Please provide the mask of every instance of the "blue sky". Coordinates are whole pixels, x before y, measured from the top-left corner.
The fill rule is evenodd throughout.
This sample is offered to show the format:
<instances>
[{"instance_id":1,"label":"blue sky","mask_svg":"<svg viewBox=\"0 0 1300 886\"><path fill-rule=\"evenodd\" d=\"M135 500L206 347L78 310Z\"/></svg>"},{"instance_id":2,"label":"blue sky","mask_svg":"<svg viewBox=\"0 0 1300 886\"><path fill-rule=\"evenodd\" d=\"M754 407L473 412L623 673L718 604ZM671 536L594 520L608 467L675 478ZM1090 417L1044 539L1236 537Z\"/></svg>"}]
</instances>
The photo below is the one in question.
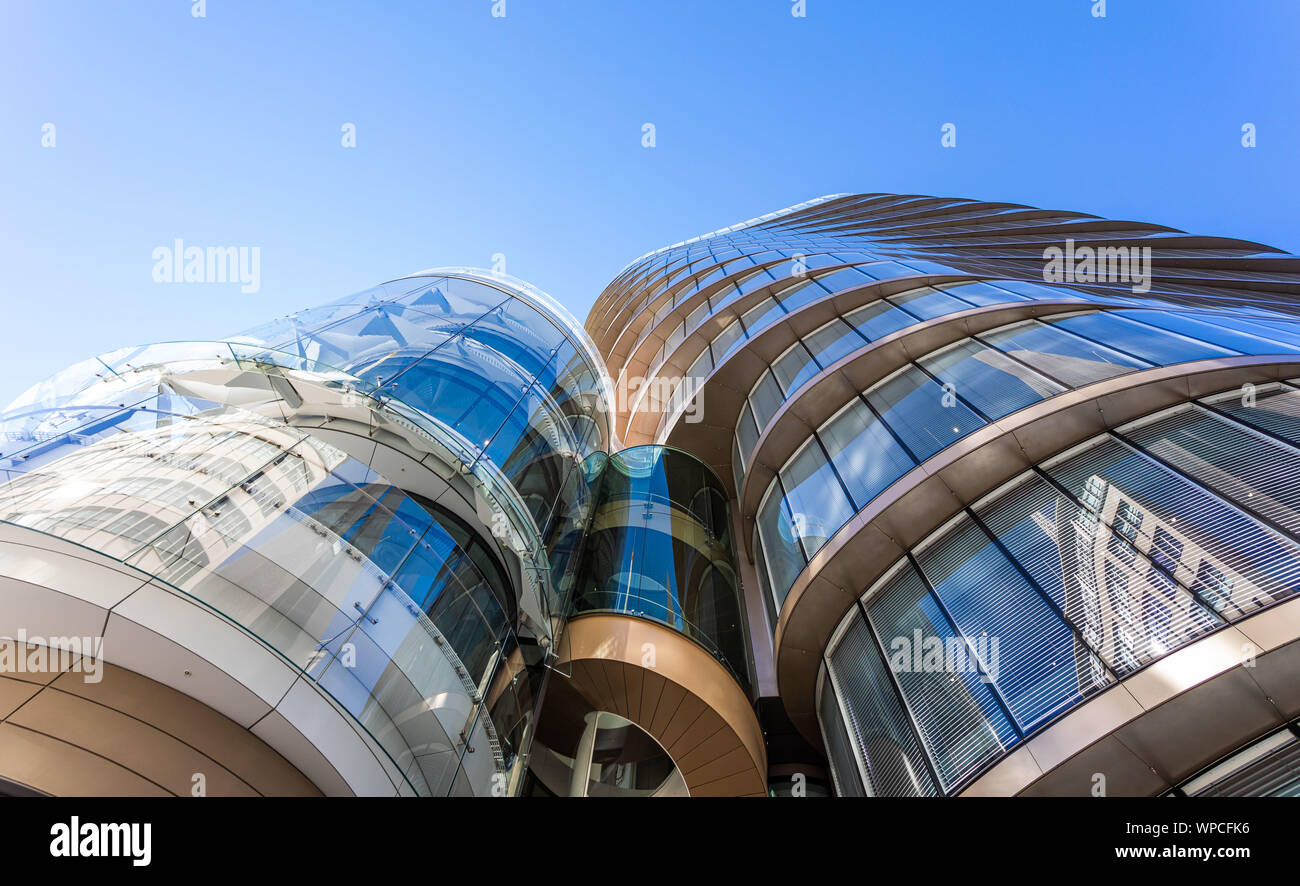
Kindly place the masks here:
<instances>
[{"instance_id":1,"label":"blue sky","mask_svg":"<svg viewBox=\"0 0 1300 886\"><path fill-rule=\"evenodd\" d=\"M1093 0L806 0L806 18L791 16L792 0L506 0L505 18L492 17L494 0L343 2L206 0L206 18L192 17L192 0L0 0L0 299L0 404L65 365L115 347L151 341L216 338L402 274L437 265L487 265L503 253L507 271L548 291L580 318L623 264L648 250L828 192L885 191L972 197L1126 217L1300 250L1296 159L1300 156L1300 4L1289 0L1108 0L1105 19L1092 16ZM259 246L262 289L251 295L235 284L164 285L153 281L153 250L180 238L192 246ZM1241 126L1256 125L1258 147L1242 148ZM940 128L957 125L957 147L942 148ZM356 126L356 148L340 145L345 122ZM656 147L642 147L642 125L656 126ZM54 123L55 147L41 146L46 123Z\"/></svg>"}]
</instances>

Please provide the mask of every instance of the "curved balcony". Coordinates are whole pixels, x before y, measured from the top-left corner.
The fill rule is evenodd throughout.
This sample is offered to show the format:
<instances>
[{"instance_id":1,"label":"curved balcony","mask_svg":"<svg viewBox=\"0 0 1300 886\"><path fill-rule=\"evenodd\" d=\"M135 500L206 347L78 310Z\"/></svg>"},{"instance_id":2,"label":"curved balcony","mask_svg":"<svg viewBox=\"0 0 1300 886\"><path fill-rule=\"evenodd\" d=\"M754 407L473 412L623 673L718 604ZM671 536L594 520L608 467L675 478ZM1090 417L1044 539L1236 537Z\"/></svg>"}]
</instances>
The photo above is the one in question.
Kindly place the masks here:
<instances>
[{"instance_id":1,"label":"curved balcony","mask_svg":"<svg viewBox=\"0 0 1300 886\"><path fill-rule=\"evenodd\" d=\"M590 501L582 460L609 445L608 380L588 338L563 311L525 283L465 269L444 269L402 279L265 325L237 339L129 347L77 365L28 391L5 413L0 518L8 543L40 547L40 562L75 562L70 543L144 588L119 600L51 583L49 597L99 606L102 625L132 624L114 633L110 648L122 666L167 682L179 657L207 677L179 686L249 728L263 721L270 741L330 793L488 793L521 773L531 736L542 657L564 612L553 588L567 584Z\"/></svg>"},{"instance_id":2,"label":"curved balcony","mask_svg":"<svg viewBox=\"0 0 1300 886\"><path fill-rule=\"evenodd\" d=\"M247 412L168 394L119 408L28 413L5 423L6 439L28 436L32 442L5 455L6 484L0 492L0 522L10 527L5 540L45 550L49 542L25 541L34 531L115 561L104 571L143 576L147 587L113 600L66 580L69 545L57 545L35 559L51 565L40 577L51 612L89 603L102 610L107 658L142 673L156 666L168 642L199 651L206 664L273 705L301 678L356 720L396 792L425 795L488 790L493 773L506 769L516 751L505 737L516 725L509 719L494 723L484 691L517 644L511 626L514 597L499 564L463 525L432 503L402 491L349 455L300 431ZM230 655L244 640L215 641L234 625L274 655L253 675L249 662L265 658L265 652ZM382 792L377 776L345 780L352 792ZM32 423L55 428L62 418L69 425L49 436L32 434ZM290 724L309 732L309 725L287 708L282 713ZM188 613L178 602L189 601L217 618ZM476 742L492 750L469 759L465 749ZM123 620L149 633L128 640ZM200 637L190 635L200 621L209 625Z\"/></svg>"},{"instance_id":3,"label":"curved balcony","mask_svg":"<svg viewBox=\"0 0 1300 886\"><path fill-rule=\"evenodd\" d=\"M1206 679L1291 642L1293 613L1300 582L1300 518L1289 480L1300 466L1294 384L1276 382L1250 389L1244 406L1242 388L1188 400L1150 387L1135 389L1132 421L1110 400L1109 429L1098 436L1079 426L1079 446L1055 424L1053 450L1014 469L1012 458L980 459L984 475L922 504L874 513L877 531L893 531L894 559L872 542L872 563L864 562L862 533L855 548L840 541L812 561L813 573L783 611L779 635L784 697L799 711L816 681L817 713L843 789L888 794L958 793L979 782L1021 789L1083 793L1082 763L1059 775L1052 770L1113 730L1123 730L1164 778L1180 778L1273 721L1250 714L1223 724L1201 726L1206 748L1177 738L1193 708L1161 707ZM1263 708L1244 679L1219 680L1224 709ZM1296 370L1293 363L1210 370L1185 382L1220 390L1233 372ZM820 677L798 661L818 645L827 650ZM838 627L815 627L816 611L848 610ZM830 582L866 589L857 599L829 594ZM1137 778L1125 790L1146 790Z\"/></svg>"}]
</instances>

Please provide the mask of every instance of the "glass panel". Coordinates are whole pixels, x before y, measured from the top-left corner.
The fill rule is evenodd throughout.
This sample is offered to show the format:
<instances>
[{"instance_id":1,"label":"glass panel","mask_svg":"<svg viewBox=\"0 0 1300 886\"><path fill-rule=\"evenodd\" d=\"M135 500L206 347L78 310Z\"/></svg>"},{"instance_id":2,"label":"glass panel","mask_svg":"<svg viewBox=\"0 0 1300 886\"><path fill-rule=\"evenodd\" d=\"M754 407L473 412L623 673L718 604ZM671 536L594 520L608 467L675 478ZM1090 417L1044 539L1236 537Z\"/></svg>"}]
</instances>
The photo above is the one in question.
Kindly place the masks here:
<instances>
[{"instance_id":1,"label":"glass panel","mask_svg":"<svg viewBox=\"0 0 1300 886\"><path fill-rule=\"evenodd\" d=\"M1300 340L1287 342L1284 333L1274 338L1265 337L1269 334L1261 328L1250 331L1239 331L1220 324L1218 317L1203 320L1165 311L1141 311L1117 311L1115 315L1126 317L1142 323L1168 330L1245 354L1255 355L1293 353L1300 352Z\"/></svg>"},{"instance_id":2,"label":"glass panel","mask_svg":"<svg viewBox=\"0 0 1300 886\"><path fill-rule=\"evenodd\" d=\"M779 300L787 313L791 313L804 306L820 300L826 297L824 291L819 287L813 284L811 280L805 280L785 290L779 294Z\"/></svg>"},{"instance_id":3,"label":"glass panel","mask_svg":"<svg viewBox=\"0 0 1300 886\"><path fill-rule=\"evenodd\" d=\"M769 370L764 372L749 396L749 401L753 408L754 419L758 428L764 429L783 403L784 397L775 379Z\"/></svg>"},{"instance_id":4,"label":"glass panel","mask_svg":"<svg viewBox=\"0 0 1300 886\"><path fill-rule=\"evenodd\" d=\"M1089 505L1105 516L1125 500L1146 516L1133 543L1142 552L1151 549L1159 529L1182 545L1172 576L1182 585L1194 584L1200 562L1207 559L1232 580L1233 590L1224 615L1233 618L1266 604L1293 596L1300 585L1300 553L1295 544L1270 533L1253 520L1194 485L1112 438L1048 470L1076 496L1090 495Z\"/></svg>"},{"instance_id":5,"label":"glass panel","mask_svg":"<svg viewBox=\"0 0 1300 886\"><path fill-rule=\"evenodd\" d=\"M985 422L961 402L945 392L942 386L916 367L910 367L867 391L866 398L918 459L924 460Z\"/></svg>"},{"instance_id":6,"label":"glass panel","mask_svg":"<svg viewBox=\"0 0 1300 886\"><path fill-rule=\"evenodd\" d=\"M773 298L768 298L746 311L742 316L742 320L746 333L746 337L751 337L757 332L784 315L784 311Z\"/></svg>"},{"instance_id":7,"label":"glass panel","mask_svg":"<svg viewBox=\"0 0 1300 886\"><path fill-rule=\"evenodd\" d=\"M773 372L787 396L818 372L819 368L806 348L797 342L774 362L772 368Z\"/></svg>"},{"instance_id":8,"label":"glass panel","mask_svg":"<svg viewBox=\"0 0 1300 886\"><path fill-rule=\"evenodd\" d=\"M811 558L841 526L853 516L855 510L816 440L810 438L781 471L780 476L795 532L802 540L806 557Z\"/></svg>"},{"instance_id":9,"label":"glass panel","mask_svg":"<svg viewBox=\"0 0 1300 886\"><path fill-rule=\"evenodd\" d=\"M854 268L846 268L816 278L817 282L828 292L833 294L873 282L873 278Z\"/></svg>"},{"instance_id":10,"label":"glass panel","mask_svg":"<svg viewBox=\"0 0 1300 886\"><path fill-rule=\"evenodd\" d=\"M712 652L743 686L748 686L748 648L745 641L743 610L731 542L727 492L713 472L688 454L658 446L636 446L611 455L603 466L590 533L586 538L573 597L573 611L620 611L659 621L688 636Z\"/></svg>"},{"instance_id":11,"label":"glass panel","mask_svg":"<svg viewBox=\"0 0 1300 886\"><path fill-rule=\"evenodd\" d=\"M1103 684L1105 677L1087 647L1076 641L1074 633L973 521L965 519L917 557L920 565L986 672L990 676L1025 733Z\"/></svg>"},{"instance_id":12,"label":"glass panel","mask_svg":"<svg viewBox=\"0 0 1300 886\"><path fill-rule=\"evenodd\" d=\"M855 400L817 431L850 493L857 509L861 509L877 495L914 466L913 461L884 426L876 418L863 401Z\"/></svg>"},{"instance_id":13,"label":"glass panel","mask_svg":"<svg viewBox=\"0 0 1300 886\"><path fill-rule=\"evenodd\" d=\"M921 359L919 363L944 383L952 385L954 392L973 405L989 419L997 419L1061 391L1060 386L998 351L971 340L967 340L938 354Z\"/></svg>"},{"instance_id":14,"label":"glass panel","mask_svg":"<svg viewBox=\"0 0 1300 886\"><path fill-rule=\"evenodd\" d=\"M740 440L739 435L733 435L732 460L732 468L733 478L735 486L736 496L739 497L743 488L745 458L740 448Z\"/></svg>"},{"instance_id":15,"label":"glass panel","mask_svg":"<svg viewBox=\"0 0 1300 886\"><path fill-rule=\"evenodd\" d=\"M757 520L758 530L762 543L763 558L762 563L766 564L775 607L779 611L792 584L805 565L803 554L779 483L774 479L758 511Z\"/></svg>"},{"instance_id":16,"label":"glass panel","mask_svg":"<svg viewBox=\"0 0 1300 886\"><path fill-rule=\"evenodd\" d=\"M1142 361L1070 334L1064 330L1034 321L1024 323L982 334L978 338L1070 387L1079 387L1150 365Z\"/></svg>"},{"instance_id":17,"label":"glass panel","mask_svg":"<svg viewBox=\"0 0 1300 886\"><path fill-rule=\"evenodd\" d=\"M689 313L685 321L685 328L689 331L696 329L710 311L710 307L707 301L704 301Z\"/></svg>"},{"instance_id":18,"label":"glass panel","mask_svg":"<svg viewBox=\"0 0 1300 886\"><path fill-rule=\"evenodd\" d=\"M1300 475L1300 453L1287 445L1275 442L1195 407L1187 407L1174 414L1126 432L1126 436L1142 448L1197 480L1239 506L1256 512L1292 533L1300 534L1300 485L1295 482Z\"/></svg>"},{"instance_id":19,"label":"glass panel","mask_svg":"<svg viewBox=\"0 0 1300 886\"><path fill-rule=\"evenodd\" d=\"M1098 312L1048 321L1053 325L1079 334L1095 342L1105 342L1120 350L1159 365L1234 355L1238 352L1139 324L1108 312Z\"/></svg>"},{"instance_id":20,"label":"glass panel","mask_svg":"<svg viewBox=\"0 0 1300 886\"><path fill-rule=\"evenodd\" d=\"M972 305L952 295L937 289L928 287L889 296L889 301L913 316L926 320L971 309Z\"/></svg>"},{"instance_id":21,"label":"glass panel","mask_svg":"<svg viewBox=\"0 0 1300 886\"><path fill-rule=\"evenodd\" d=\"M968 660L962 658L965 644L910 565L905 565L868 600L868 612L894 673L947 792L1016 743L1019 736L990 691L983 675L966 667Z\"/></svg>"},{"instance_id":22,"label":"glass panel","mask_svg":"<svg viewBox=\"0 0 1300 886\"><path fill-rule=\"evenodd\" d=\"M1255 317L1249 320L1220 313L1207 320L1217 326L1229 328L1264 337L1274 341L1289 343L1293 346L1300 346L1300 322L1285 317L1271 318L1263 318Z\"/></svg>"},{"instance_id":23,"label":"glass panel","mask_svg":"<svg viewBox=\"0 0 1300 886\"><path fill-rule=\"evenodd\" d=\"M720 363L738 342L742 340L744 330L738 320L733 320L717 337L711 344L711 348L716 366Z\"/></svg>"},{"instance_id":24,"label":"glass panel","mask_svg":"<svg viewBox=\"0 0 1300 886\"><path fill-rule=\"evenodd\" d=\"M838 317L805 338L804 342L822 367L826 368L856 350L865 346L865 342L859 333Z\"/></svg>"},{"instance_id":25,"label":"glass panel","mask_svg":"<svg viewBox=\"0 0 1300 886\"><path fill-rule=\"evenodd\" d=\"M1207 398L1216 408L1228 413L1235 419L1243 423L1266 431L1300 446L1300 392L1292 388L1273 385L1259 385L1255 390L1233 392L1220 397Z\"/></svg>"},{"instance_id":26,"label":"glass panel","mask_svg":"<svg viewBox=\"0 0 1300 886\"><path fill-rule=\"evenodd\" d=\"M1081 507L1040 477L1033 476L978 512L989 528L1062 611L1089 644L1120 677L1156 659L1174 647L1213 629L1219 623L1183 589L1152 582L1153 564L1133 546L1145 515L1123 502L1104 504L1105 489L1099 482L1092 485L1089 495L1097 510ZM1114 513L1115 533L1098 517L1101 512Z\"/></svg>"},{"instance_id":27,"label":"glass panel","mask_svg":"<svg viewBox=\"0 0 1300 886\"><path fill-rule=\"evenodd\" d=\"M1026 300L1026 296L983 282L972 282L970 283L945 284L934 287L972 305L981 306L1008 303ZM1040 297L1050 296L1050 293L1044 293Z\"/></svg>"},{"instance_id":28,"label":"glass panel","mask_svg":"<svg viewBox=\"0 0 1300 886\"><path fill-rule=\"evenodd\" d=\"M666 339L663 347L665 356L672 354L676 348L684 338L686 330L684 323L680 323L675 326Z\"/></svg>"},{"instance_id":29,"label":"glass panel","mask_svg":"<svg viewBox=\"0 0 1300 886\"><path fill-rule=\"evenodd\" d=\"M761 269L741 278L738 282L740 294L746 294L777 281L766 269Z\"/></svg>"},{"instance_id":30,"label":"glass panel","mask_svg":"<svg viewBox=\"0 0 1300 886\"><path fill-rule=\"evenodd\" d=\"M736 435L740 445L740 449L743 460L747 462L753 451L759 438L759 432L754 423L750 406L747 402L737 422Z\"/></svg>"},{"instance_id":31,"label":"glass panel","mask_svg":"<svg viewBox=\"0 0 1300 886\"><path fill-rule=\"evenodd\" d=\"M856 759L843 723L835 693L828 680L822 692L819 707L819 722L827 750L827 756L835 789L835 795L842 797L865 797L858 771Z\"/></svg>"},{"instance_id":32,"label":"glass panel","mask_svg":"<svg viewBox=\"0 0 1300 886\"><path fill-rule=\"evenodd\" d=\"M915 318L884 300L865 305L845 315L844 319L869 341L875 341L917 322Z\"/></svg>"},{"instance_id":33,"label":"glass panel","mask_svg":"<svg viewBox=\"0 0 1300 886\"><path fill-rule=\"evenodd\" d=\"M921 746L895 690L890 675L866 624L856 609L848 616L854 621L830 656L831 665L849 721L850 731L858 758L864 763L873 796L934 796L939 792L927 767ZM833 764L840 755L847 756L853 752L839 747L845 743L841 734L836 742L827 742ZM827 710L825 701L828 697L834 704L833 686L828 682L823 691L823 711ZM858 770L855 764L850 774L853 783L858 783ZM836 708L833 713L837 726L841 721ZM843 762L837 768L849 769Z\"/></svg>"},{"instance_id":34,"label":"glass panel","mask_svg":"<svg viewBox=\"0 0 1300 886\"><path fill-rule=\"evenodd\" d=\"M686 378L692 379L701 382L706 379L713 368L712 359L709 351L706 347L696 358L687 371Z\"/></svg>"}]
</instances>

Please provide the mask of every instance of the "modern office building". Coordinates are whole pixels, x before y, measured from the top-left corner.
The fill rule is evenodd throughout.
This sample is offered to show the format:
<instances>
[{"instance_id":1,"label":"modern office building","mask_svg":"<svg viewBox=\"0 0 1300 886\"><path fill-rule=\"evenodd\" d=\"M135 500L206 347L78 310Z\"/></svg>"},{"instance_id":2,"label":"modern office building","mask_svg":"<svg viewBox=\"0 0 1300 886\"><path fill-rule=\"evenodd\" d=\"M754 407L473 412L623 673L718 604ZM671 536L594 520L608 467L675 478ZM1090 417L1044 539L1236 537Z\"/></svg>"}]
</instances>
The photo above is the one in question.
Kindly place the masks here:
<instances>
[{"instance_id":1,"label":"modern office building","mask_svg":"<svg viewBox=\"0 0 1300 886\"><path fill-rule=\"evenodd\" d=\"M780 727L782 710L801 737L828 757L835 792L842 795L1132 794L1294 791L1300 779L1296 718L1300 713L1300 406L1300 260L1258 244L1070 213L953 199L876 194L830 196L651 253L628 266L597 300L586 325L621 393L614 431L626 447L652 443L691 453L711 467L728 497L752 658L751 684L768 732L770 785L809 771L807 752Z\"/></svg>"},{"instance_id":2,"label":"modern office building","mask_svg":"<svg viewBox=\"0 0 1300 886\"><path fill-rule=\"evenodd\" d=\"M515 278L467 269L427 270L221 341L160 344L109 352L35 387L0 415L0 793L628 796L1228 794L1300 791L1300 435L1300 261L1259 244L1010 204L880 194L828 196L653 252L626 267L598 298L583 329L548 297Z\"/></svg>"},{"instance_id":3,"label":"modern office building","mask_svg":"<svg viewBox=\"0 0 1300 886\"><path fill-rule=\"evenodd\" d=\"M449 269L417 274L218 342L167 343L116 351L82 363L28 392L5 413L0 500L0 634L31 648L94 644L102 665L91 680L75 654L19 672L0 667L5 719L0 726L0 774L14 789L56 793L309 793L383 795L510 794L521 786L545 675L564 622L562 600L590 514L591 457L613 448L602 362L578 327L540 292L509 278Z\"/></svg>"}]
</instances>

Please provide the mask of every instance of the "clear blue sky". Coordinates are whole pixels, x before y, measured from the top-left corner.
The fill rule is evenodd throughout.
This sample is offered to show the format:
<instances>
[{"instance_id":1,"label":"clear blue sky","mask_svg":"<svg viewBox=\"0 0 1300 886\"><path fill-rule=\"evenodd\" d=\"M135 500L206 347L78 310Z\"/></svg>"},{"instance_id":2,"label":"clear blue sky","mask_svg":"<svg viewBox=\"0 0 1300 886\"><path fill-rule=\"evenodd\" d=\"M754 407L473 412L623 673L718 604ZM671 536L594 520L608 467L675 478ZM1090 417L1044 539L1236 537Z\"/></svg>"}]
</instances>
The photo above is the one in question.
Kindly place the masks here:
<instances>
[{"instance_id":1,"label":"clear blue sky","mask_svg":"<svg viewBox=\"0 0 1300 886\"><path fill-rule=\"evenodd\" d=\"M651 249L831 191L881 191L963 196L1128 217L1299 250L1300 4L1291 0L1109 0L1105 19L1093 18L1091 0L806 0L807 18L792 17L790 0L506 0L506 18L492 17L493 0L342 2L207 0L205 19L191 17L191 0L0 0L0 299L0 404L69 363L128 343L223 337L265 320L429 266L486 265L503 252L508 271L547 290L580 317L624 263ZM261 292L244 295L236 284L166 285L152 282L152 250L177 238L199 246L251 245L261 249ZM940 147L940 126L958 125L957 148ZM1258 127L1257 148L1239 144L1246 121ZM357 148L340 146L342 125L356 124ZM657 126L657 147L641 145L645 122ZM55 123L56 147L40 145L45 123Z\"/></svg>"}]
</instances>

